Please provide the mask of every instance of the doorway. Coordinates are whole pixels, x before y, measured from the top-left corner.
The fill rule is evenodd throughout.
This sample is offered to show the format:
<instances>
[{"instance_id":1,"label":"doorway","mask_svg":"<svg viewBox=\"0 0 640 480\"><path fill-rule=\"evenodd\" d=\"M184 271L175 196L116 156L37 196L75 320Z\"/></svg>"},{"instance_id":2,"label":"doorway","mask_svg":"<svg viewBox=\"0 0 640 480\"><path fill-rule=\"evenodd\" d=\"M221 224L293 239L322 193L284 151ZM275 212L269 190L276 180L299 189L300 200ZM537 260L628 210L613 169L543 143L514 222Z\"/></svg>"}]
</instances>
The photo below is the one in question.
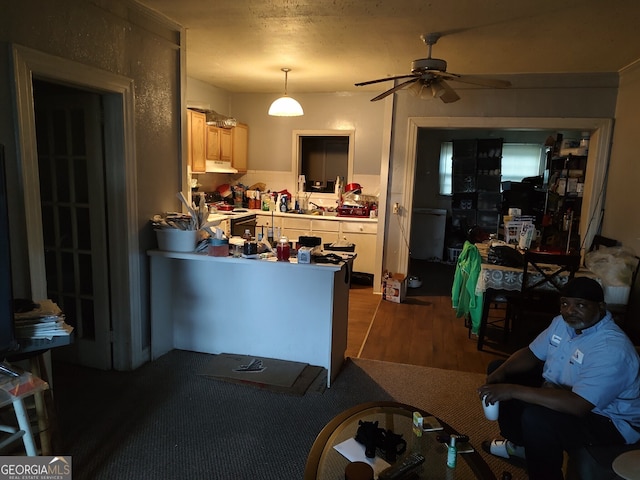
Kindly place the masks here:
<instances>
[{"instance_id":1,"label":"doorway","mask_svg":"<svg viewBox=\"0 0 640 480\"><path fill-rule=\"evenodd\" d=\"M143 299L136 179L137 168L135 144L135 93L132 79L79 63L13 44L13 78L15 86L16 132L22 183L26 232L25 242L28 253L28 271L32 299L47 298L47 289L43 224L40 190L37 138L35 125L33 79L37 78L55 84L97 93L101 99L103 114L101 121L104 134L104 177L106 210L111 221L117 220L117 228L106 229L109 250L105 260L108 264L111 330L106 336L111 345L111 361L103 367L119 370L131 370L150 360L148 321L143 321Z\"/></svg>"},{"instance_id":2,"label":"doorway","mask_svg":"<svg viewBox=\"0 0 640 480\"><path fill-rule=\"evenodd\" d=\"M557 131L571 130L591 132L583 198L581 222L579 228L580 235L586 245L589 245L600 224L602 213L605 185L605 180L613 129L613 120L605 118L539 118L517 117L455 117L444 119L437 117L410 117L407 128L407 162L404 168L404 186L400 199L401 203L409 212L413 209L418 137L419 128L440 129L444 127L454 129L544 130ZM409 266L409 247L397 239L391 238L390 242L398 245L397 255L385 265L396 272L407 273ZM407 215L400 219L401 232L411 232L411 216Z\"/></svg>"},{"instance_id":3,"label":"doorway","mask_svg":"<svg viewBox=\"0 0 640 480\"><path fill-rule=\"evenodd\" d=\"M57 303L65 314L66 322L74 328L74 341L70 346L54 351L55 356L70 362L101 369L111 369L109 270L104 175L104 149L102 125L102 99L98 93L91 92L34 79L33 91L38 153L39 184L47 289L47 297Z\"/></svg>"}]
</instances>

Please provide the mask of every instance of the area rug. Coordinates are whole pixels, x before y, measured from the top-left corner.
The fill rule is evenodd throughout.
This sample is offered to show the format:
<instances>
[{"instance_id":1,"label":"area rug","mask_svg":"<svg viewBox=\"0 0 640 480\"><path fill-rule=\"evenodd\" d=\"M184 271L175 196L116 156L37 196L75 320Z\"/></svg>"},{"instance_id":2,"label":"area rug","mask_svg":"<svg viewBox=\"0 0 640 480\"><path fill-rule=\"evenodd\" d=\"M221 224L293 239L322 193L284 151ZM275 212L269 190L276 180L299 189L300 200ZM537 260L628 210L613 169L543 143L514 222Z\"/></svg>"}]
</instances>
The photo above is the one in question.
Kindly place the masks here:
<instances>
[{"instance_id":1,"label":"area rug","mask_svg":"<svg viewBox=\"0 0 640 480\"><path fill-rule=\"evenodd\" d=\"M319 366L312 368L306 363L288 361L270 358L223 353L214 355L203 370L198 374L216 379L236 383L241 383L263 388L267 388L286 392L291 389L293 394L301 389L301 385L294 387L299 380L309 386L322 370Z\"/></svg>"},{"instance_id":2,"label":"area rug","mask_svg":"<svg viewBox=\"0 0 640 480\"><path fill-rule=\"evenodd\" d=\"M471 438L471 443L490 466L498 479L508 470L513 480L526 480L525 471L481 451L481 441L499 436L498 424L484 419L477 389L485 380L485 375L362 359L347 359L331 386L318 395L310 387L305 395L281 395L267 388L254 388L201 375L211 362L213 355L175 350L133 371L104 371L57 362L53 370L61 443L53 452L73 455L74 480L100 480L144 478L167 478L167 472L180 472L180 477L192 480L233 480L255 478L265 480L302 479L308 454L319 432L338 414L361 403L375 401L398 401L429 412Z\"/></svg>"}]
</instances>

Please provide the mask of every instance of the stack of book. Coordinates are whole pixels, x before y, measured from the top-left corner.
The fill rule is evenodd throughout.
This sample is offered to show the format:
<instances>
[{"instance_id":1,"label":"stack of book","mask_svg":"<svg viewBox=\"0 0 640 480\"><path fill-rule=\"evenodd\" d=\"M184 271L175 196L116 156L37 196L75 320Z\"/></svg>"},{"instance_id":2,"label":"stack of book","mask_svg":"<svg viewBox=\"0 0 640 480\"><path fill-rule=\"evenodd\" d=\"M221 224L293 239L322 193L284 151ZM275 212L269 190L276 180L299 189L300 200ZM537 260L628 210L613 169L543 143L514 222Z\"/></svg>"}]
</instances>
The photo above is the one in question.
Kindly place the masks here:
<instances>
[{"instance_id":1,"label":"stack of book","mask_svg":"<svg viewBox=\"0 0 640 480\"><path fill-rule=\"evenodd\" d=\"M65 317L58 305L49 299L38 302L38 307L30 311L14 314L15 336L19 339L49 339L59 336L69 336L72 332L74 328L65 323Z\"/></svg>"}]
</instances>

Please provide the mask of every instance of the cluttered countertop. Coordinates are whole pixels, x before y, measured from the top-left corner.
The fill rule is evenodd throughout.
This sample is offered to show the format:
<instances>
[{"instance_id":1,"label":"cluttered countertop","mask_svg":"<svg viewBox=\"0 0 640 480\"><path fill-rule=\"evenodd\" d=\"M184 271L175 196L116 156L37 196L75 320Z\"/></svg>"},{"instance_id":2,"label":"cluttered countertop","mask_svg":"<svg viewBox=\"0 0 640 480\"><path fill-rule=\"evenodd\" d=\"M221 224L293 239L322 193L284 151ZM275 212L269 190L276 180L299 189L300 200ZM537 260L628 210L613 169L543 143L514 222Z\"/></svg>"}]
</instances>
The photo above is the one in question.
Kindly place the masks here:
<instances>
[{"instance_id":1,"label":"cluttered countertop","mask_svg":"<svg viewBox=\"0 0 640 480\"><path fill-rule=\"evenodd\" d=\"M339 216L334 214L308 213L285 212L275 211L267 211L260 209L255 209L235 208L229 212L212 211L207 218L208 222L221 221L227 219L239 219L256 215L272 215L278 217L302 218L319 219L337 221L357 222L376 223L379 218Z\"/></svg>"}]
</instances>

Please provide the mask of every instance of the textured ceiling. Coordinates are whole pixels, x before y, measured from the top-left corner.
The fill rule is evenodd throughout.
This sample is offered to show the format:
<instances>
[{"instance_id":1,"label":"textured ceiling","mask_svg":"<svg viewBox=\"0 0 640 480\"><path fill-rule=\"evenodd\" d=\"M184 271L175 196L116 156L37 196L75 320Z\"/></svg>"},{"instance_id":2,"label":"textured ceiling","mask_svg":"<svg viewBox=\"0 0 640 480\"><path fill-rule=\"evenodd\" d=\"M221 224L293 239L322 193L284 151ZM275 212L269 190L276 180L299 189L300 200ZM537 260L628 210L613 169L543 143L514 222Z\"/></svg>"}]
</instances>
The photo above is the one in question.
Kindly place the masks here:
<instances>
[{"instance_id":1,"label":"textured ceiling","mask_svg":"<svg viewBox=\"0 0 640 480\"><path fill-rule=\"evenodd\" d=\"M232 92L274 93L283 91L284 75L279 68L290 67L288 93L351 91L365 88L369 91L381 91L393 85L386 83L365 87L354 87L353 83L390 76L409 73L412 60L427 57L427 48L419 37L422 33L439 32L444 34L433 48L432 56L447 60L449 73L498 76L511 74L617 72L640 58L640 1L634 0L246 0L136 0L186 28L187 75Z\"/></svg>"}]
</instances>

